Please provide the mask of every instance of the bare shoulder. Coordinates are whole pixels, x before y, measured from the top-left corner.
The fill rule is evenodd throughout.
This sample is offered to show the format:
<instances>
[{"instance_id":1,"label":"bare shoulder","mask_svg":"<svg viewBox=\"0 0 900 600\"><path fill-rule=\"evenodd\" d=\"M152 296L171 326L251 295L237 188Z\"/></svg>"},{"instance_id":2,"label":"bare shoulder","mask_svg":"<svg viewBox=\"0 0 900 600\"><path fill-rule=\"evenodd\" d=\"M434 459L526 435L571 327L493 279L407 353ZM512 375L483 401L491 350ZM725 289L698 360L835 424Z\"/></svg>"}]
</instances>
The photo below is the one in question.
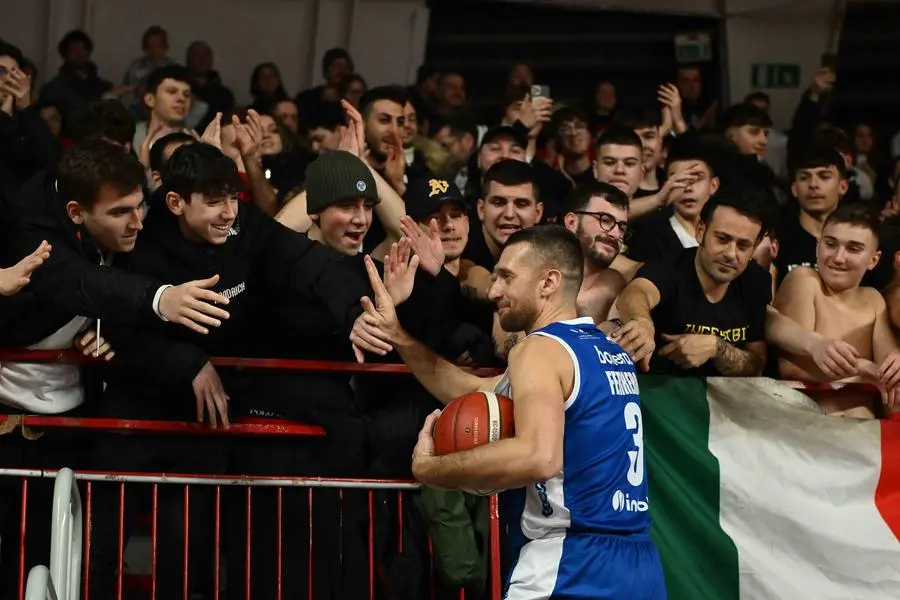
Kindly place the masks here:
<instances>
[{"instance_id":1,"label":"bare shoulder","mask_svg":"<svg viewBox=\"0 0 900 600\"><path fill-rule=\"evenodd\" d=\"M611 267L600 272L598 276L598 284L607 289L615 291L616 293L625 287L628 282L623 274Z\"/></svg>"},{"instance_id":2,"label":"bare shoulder","mask_svg":"<svg viewBox=\"0 0 900 600\"><path fill-rule=\"evenodd\" d=\"M624 279L626 283L632 281L637 273L643 265L643 264L627 257L622 254L618 254L610 266L610 269L619 273Z\"/></svg>"},{"instance_id":3,"label":"bare shoulder","mask_svg":"<svg viewBox=\"0 0 900 600\"><path fill-rule=\"evenodd\" d=\"M876 288L870 287L859 287L859 297L860 301L864 306L872 308L877 312L879 312L887 309L887 304L884 296Z\"/></svg>"},{"instance_id":4,"label":"bare shoulder","mask_svg":"<svg viewBox=\"0 0 900 600\"><path fill-rule=\"evenodd\" d=\"M542 335L531 335L514 347L508 358L508 365L511 382L515 385L516 381L531 388L545 388L550 385L558 385L565 398L571 393L574 382L575 365L571 356L562 343L553 338Z\"/></svg>"},{"instance_id":5,"label":"bare shoulder","mask_svg":"<svg viewBox=\"0 0 900 600\"><path fill-rule=\"evenodd\" d=\"M510 370L527 370L538 369L545 370L548 366L559 367L564 367L572 363L567 351L559 341L544 335L529 335L515 346L509 353L508 364Z\"/></svg>"},{"instance_id":6,"label":"bare shoulder","mask_svg":"<svg viewBox=\"0 0 900 600\"><path fill-rule=\"evenodd\" d=\"M778 289L777 296L783 296L787 294L794 296L801 294L807 299L812 300L813 294L821 293L822 289L822 283L818 273L815 269L808 267L796 267L787 274Z\"/></svg>"}]
</instances>

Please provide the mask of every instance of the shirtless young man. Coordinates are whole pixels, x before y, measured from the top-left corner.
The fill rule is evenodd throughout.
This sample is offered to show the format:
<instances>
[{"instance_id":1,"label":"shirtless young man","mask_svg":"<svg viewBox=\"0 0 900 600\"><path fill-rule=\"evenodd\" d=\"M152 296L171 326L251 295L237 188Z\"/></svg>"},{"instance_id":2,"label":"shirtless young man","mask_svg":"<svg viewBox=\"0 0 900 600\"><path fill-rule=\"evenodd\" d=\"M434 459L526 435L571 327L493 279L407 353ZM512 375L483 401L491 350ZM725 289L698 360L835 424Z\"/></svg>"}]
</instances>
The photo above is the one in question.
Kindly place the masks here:
<instances>
[{"instance_id":1,"label":"shirtless young man","mask_svg":"<svg viewBox=\"0 0 900 600\"><path fill-rule=\"evenodd\" d=\"M878 385L888 409L895 408L900 400L900 352L891 328L886 303L877 289L859 286L864 274L876 266L880 255L878 248L878 221L875 215L863 207L851 205L837 209L825 221L816 254L818 270L807 267L797 267L790 272L780 287L774 301L775 308L808 329L824 336L844 340L853 346L859 355L856 375L861 379ZM873 394L854 389L809 393L825 411L831 414L860 418L873 418L877 412ZM780 373L786 379L827 383L831 379L809 360L786 353L779 360Z\"/></svg>"},{"instance_id":2,"label":"shirtless young man","mask_svg":"<svg viewBox=\"0 0 900 600\"><path fill-rule=\"evenodd\" d=\"M423 425L412 459L412 472L423 484L446 488L503 489L504 512L510 523L510 539L514 560L505 597L532 600L555 598L638 598L650 600L665 599L665 585L658 553L649 534L650 523L638 384L633 364L624 351L598 330L590 318L578 318L575 303L582 281L583 258L579 242L572 233L559 226L539 226L515 232L506 242L495 269L489 297L497 304L503 329L527 331L529 335L511 351L508 372L501 378L480 378L450 364L410 336L398 323L390 293L383 286L370 256L365 259L376 302L363 298L368 324L386 335L410 369L431 394L445 404L465 394L488 389L514 398L515 436L469 450L436 457L431 433L439 412L432 413ZM387 260L386 271L397 277L404 267ZM623 509L615 498L632 498Z\"/></svg>"}]
</instances>

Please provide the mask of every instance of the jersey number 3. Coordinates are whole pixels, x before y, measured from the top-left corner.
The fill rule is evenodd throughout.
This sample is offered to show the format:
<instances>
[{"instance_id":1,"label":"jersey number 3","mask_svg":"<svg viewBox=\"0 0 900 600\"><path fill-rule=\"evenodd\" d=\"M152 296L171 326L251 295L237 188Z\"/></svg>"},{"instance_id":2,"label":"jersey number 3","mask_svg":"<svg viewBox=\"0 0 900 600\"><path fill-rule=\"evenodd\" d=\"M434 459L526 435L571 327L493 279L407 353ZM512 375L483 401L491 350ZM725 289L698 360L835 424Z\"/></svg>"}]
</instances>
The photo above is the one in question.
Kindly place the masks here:
<instances>
[{"instance_id":1,"label":"jersey number 3","mask_svg":"<svg viewBox=\"0 0 900 600\"><path fill-rule=\"evenodd\" d=\"M628 451L630 462L627 478L631 485L636 487L642 484L644 479L644 457L642 419L640 406L636 403L630 402L625 406L624 413L625 422L627 431L635 431L632 435L635 449Z\"/></svg>"}]
</instances>

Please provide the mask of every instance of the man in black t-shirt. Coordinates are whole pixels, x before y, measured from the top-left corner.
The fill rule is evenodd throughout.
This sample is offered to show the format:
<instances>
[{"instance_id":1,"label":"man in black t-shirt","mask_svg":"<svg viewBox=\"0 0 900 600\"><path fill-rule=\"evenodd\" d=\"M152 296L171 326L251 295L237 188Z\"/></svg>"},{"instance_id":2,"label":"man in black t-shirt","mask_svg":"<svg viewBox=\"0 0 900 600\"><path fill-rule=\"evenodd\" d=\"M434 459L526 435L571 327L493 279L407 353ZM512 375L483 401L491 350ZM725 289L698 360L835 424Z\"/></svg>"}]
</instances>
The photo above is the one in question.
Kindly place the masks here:
<instances>
[{"instance_id":1,"label":"man in black t-shirt","mask_svg":"<svg viewBox=\"0 0 900 600\"><path fill-rule=\"evenodd\" d=\"M848 188L843 159L837 151L826 148L812 148L795 163L791 189L799 204L799 213L793 205L788 205L793 212L784 216L778 235L780 246L775 262L779 284L792 269L799 266L816 267L816 248L825 220L836 208Z\"/></svg>"},{"instance_id":2,"label":"man in black t-shirt","mask_svg":"<svg viewBox=\"0 0 900 600\"><path fill-rule=\"evenodd\" d=\"M768 213L759 197L748 195L712 199L704 207L698 232L701 245L696 249L685 249L673 267L672 263L648 263L619 296L618 306L624 325L611 334L642 368L658 374L680 374L694 376L759 376L766 361L765 328L766 309L771 299L770 275L752 260L752 254L768 228Z\"/></svg>"}]
</instances>

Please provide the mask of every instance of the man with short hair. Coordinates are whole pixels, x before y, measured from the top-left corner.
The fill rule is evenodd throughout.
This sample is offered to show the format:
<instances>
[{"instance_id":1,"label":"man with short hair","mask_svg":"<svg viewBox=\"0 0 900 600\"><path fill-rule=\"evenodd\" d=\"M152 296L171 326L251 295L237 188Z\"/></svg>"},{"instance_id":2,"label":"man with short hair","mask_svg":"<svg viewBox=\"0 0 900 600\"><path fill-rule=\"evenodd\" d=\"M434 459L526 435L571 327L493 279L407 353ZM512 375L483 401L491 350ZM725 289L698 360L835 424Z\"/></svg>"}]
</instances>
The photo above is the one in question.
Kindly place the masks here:
<instances>
[{"instance_id":1,"label":"man with short hair","mask_svg":"<svg viewBox=\"0 0 900 600\"><path fill-rule=\"evenodd\" d=\"M469 176L469 158L479 149L478 138L478 125L475 120L464 116L455 116L450 118L446 118L434 124L434 130L433 139L446 149L449 155L447 166L448 173L454 174L454 182L463 193L467 188Z\"/></svg>"},{"instance_id":2,"label":"man with short hair","mask_svg":"<svg viewBox=\"0 0 900 600\"><path fill-rule=\"evenodd\" d=\"M850 205L836 209L825 220L817 247L817 268L799 267L791 271L783 280L774 301L775 308L810 331L850 343L858 353L857 375L866 381L876 384L882 390L885 406L892 412L900 407L900 357L897 341L892 331L887 304L877 289L860 286L865 274L873 269L879 260L879 223L877 214L860 205ZM880 412L876 394L855 389L845 390L811 391L810 395L829 414L871 419ZM831 380L811 360L785 353L778 358L782 378L823 383Z\"/></svg>"},{"instance_id":3,"label":"man with short hair","mask_svg":"<svg viewBox=\"0 0 900 600\"><path fill-rule=\"evenodd\" d=\"M791 270L799 266L815 267L818 241L825 221L837 208L848 187L843 159L837 151L821 147L814 147L796 159L791 189L799 204L799 214L782 219L781 227L777 237L781 245L775 262L779 285Z\"/></svg>"},{"instance_id":4,"label":"man with short hair","mask_svg":"<svg viewBox=\"0 0 900 600\"><path fill-rule=\"evenodd\" d=\"M584 276L582 286L576 299L579 316L590 316L596 324L606 321L614 308L615 300L627 283L622 275L610 267L622 248L628 228L629 200L622 191L609 184L596 182L576 187L570 196L564 220L564 225L578 237L584 256Z\"/></svg>"},{"instance_id":5,"label":"man with short hair","mask_svg":"<svg viewBox=\"0 0 900 600\"><path fill-rule=\"evenodd\" d=\"M444 116L460 112L465 108L467 99L466 90L466 82L462 75L456 72L442 72L437 81L436 100L434 108L436 113Z\"/></svg>"},{"instance_id":6,"label":"man with short hair","mask_svg":"<svg viewBox=\"0 0 900 600\"><path fill-rule=\"evenodd\" d=\"M591 137L587 117L582 110L568 107L563 107L554 113L553 120L557 134L556 147L560 157L559 167L572 181L576 185L589 184L596 181L593 167L590 156Z\"/></svg>"},{"instance_id":7,"label":"man with short hair","mask_svg":"<svg viewBox=\"0 0 900 600\"><path fill-rule=\"evenodd\" d=\"M369 161L376 170L381 171L385 169L389 153L396 152L402 153L402 147L396 148L395 140L402 140L402 132L405 126L405 109L408 99L404 89L396 86L381 86L367 91L360 100L359 111L362 115L365 128L365 140L369 153Z\"/></svg>"},{"instance_id":8,"label":"man with short hair","mask_svg":"<svg viewBox=\"0 0 900 600\"><path fill-rule=\"evenodd\" d=\"M129 274L115 267L134 247L143 225L144 201L142 187L144 172L137 160L122 147L96 139L77 146L65 154L59 166L36 176L22 187L14 210L18 223L13 239L4 241L4 265L51 245L52 249L40 268L32 274L28 286L14 297L0 299L3 324L0 335L1 344L47 350L66 350L76 347L95 356L111 357L111 347L102 339L101 321L149 322L170 321L205 334L230 316L222 307L230 302L226 297L210 290L219 277L215 274L205 281L189 281L176 287L164 284L164 279ZM0 414L71 414L81 410L90 389L77 365L5 362L0 365ZM80 469L83 447L64 432L45 432L38 443L15 435L0 436L0 458L6 468L58 468L63 462ZM35 508L30 509L28 554L31 560L43 563L49 524L50 489L38 484L28 495ZM0 581L13 582L18 544L2 543ZM0 523L4 540L14 539L15 535Z\"/></svg>"},{"instance_id":9,"label":"man with short hair","mask_svg":"<svg viewBox=\"0 0 900 600\"><path fill-rule=\"evenodd\" d=\"M126 370L109 375L102 408L106 417L202 421L207 413L211 425L229 427L233 411L246 417L254 409L276 410L282 418L300 421L313 410L301 406L296 394L313 394L309 389L300 388L289 398L288 386L280 393L273 392L277 375L243 376L233 373L219 374L209 357L272 350L266 342L273 330L259 335L254 326L261 310L273 311L288 298L304 301L316 309L328 332L348 358L352 348L346 336L358 326L358 301L368 288L360 269L337 252L284 227L252 204L238 202L237 193L243 184L233 161L211 145L196 142L177 149L166 164L161 180L166 205L149 213L145 234L127 265L132 272L186 279L208 272L215 265L220 272L219 290L230 300L230 318L210 336L187 335L165 324L151 329L118 322L109 326L109 335ZM221 452L199 452L177 445L123 449L122 442L115 439L104 455L109 469L124 470L126 457L139 457L144 468L160 460L191 472L223 472L227 465ZM181 589L181 558L174 559L158 572L160 593L167 598ZM115 557L109 553L106 562L96 561L105 589L112 589L115 571L107 561ZM373 195L375 187L370 175L367 180L347 178L355 194ZM208 534L191 513L192 546ZM197 511L209 506L209 495L197 500ZM360 177L369 174L367 166L359 164ZM333 160L341 155L337 152L319 160ZM169 530L168 544L179 537ZM310 186L316 182L315 172L311 170ZM321 404L324 395L310 396ZM203 561L191 562L192 571ZM326 336L316 338L320 347Z\"/></svg>"},{"instance_id":10,"label":"man with short hair","mask_svg":"<svg viewBox=\"0 0 900 600\"><path fill-rule=\"evenodd\" d=\"M638 198L657 194L660 190L666 174L660 171L660 160L662 152L662 139L660 133L662 122L661 112L657 109L648 107L637 107L618 112L613 120L614 124L634 130L642 142L643 177L634 197Z\"/></svg>"},{"instance_id":11,"label":"man with short hair","mask_svg":"<svg viewBox=\"0 0 900 600\"><path fill-rule=\"evenodd\" d=\"M182 128L191 106L191 82L189 70L179 65L173 65L156 69L147 76L146 87L142 98L143 103L150 112L150 120L137 124L132 148L143 149L142 143L148 135L155 133L155 137L151 136L148 140L147 150L160 136Z\"/></svg>"},{"instance_id":12,"label":"man with short hair","mask_svg":"<svg viewBox=\"0 0 900 600\"><path fill-rule=\"evenodd\" d=\"M543 204L539 197L532 167L526 163L515 159L505 159L495 163L486 171L476 209L478 218L481 223L481 230L471 234L462 257L487 270L492 269L509 237L517 231L531 227L540 222L543 211Z\"/></svg>"},{"instance_id":13,"label":"man with short hair","mask_svg":"<svg viewBox=\"0 0 900 600\"><path fill-rule=\"evenodd\" d=\"M645 264L619 297L617 306L624 325L611 334L642 368L653 373L692 376L759 376L766 361L765 327L766 311L771 298L770 275L752 260L752 254L768 229L769 214L762 199L751 195L711 199L703 208L697 230L698 247L684 250L675 262L667 261Z\"/></svg>"},{"instance_id":14,"label":"man with short hair","mask_svg":"<svg viewBox=\"0 0 900 600\"><path fill-rule=\"evenodd\" d=\"M581 286L583 259L579 242L572 233L557 224L520 230L510 237L496 266L489 297L497 304L502 327L507 331L525 330L529 335L512 350L506 375L482 379L447 362L412 337L398 322L391 295L386 291L370 258L365 259L376 302L364 299L368 316L388 336L415 377L443 404L483 389L506 395L515 401L515 435L468 450L436 457L432 432L440 411L434 411L423 424L412 459L413 475L425 485L448 489L503 490L504 515L509 524L513 564L505 592L508 598L640 598L646 600L665 599L665 584L658 553L649 534L650 521L640 437L640 400L632 361L587 318L578 318L575 301ZM610 498L623 493L636 501L634 509L620 510ZM600 360L607 354L615 361Z\"/></svg>"},{"instance_id":15,"label":"man with short hair","mask_svg":"<svg viewBox=\"0 0 900 600\"><path fill-rule=\"evenodd\" d=\"M772 126L772 121L768 113L752 103L739 103L730 107L724 112L722 117L725 137L733 141L743 155L754 156L762 162L766 154L769 132Z\"/></svg>"}]
</instances>

